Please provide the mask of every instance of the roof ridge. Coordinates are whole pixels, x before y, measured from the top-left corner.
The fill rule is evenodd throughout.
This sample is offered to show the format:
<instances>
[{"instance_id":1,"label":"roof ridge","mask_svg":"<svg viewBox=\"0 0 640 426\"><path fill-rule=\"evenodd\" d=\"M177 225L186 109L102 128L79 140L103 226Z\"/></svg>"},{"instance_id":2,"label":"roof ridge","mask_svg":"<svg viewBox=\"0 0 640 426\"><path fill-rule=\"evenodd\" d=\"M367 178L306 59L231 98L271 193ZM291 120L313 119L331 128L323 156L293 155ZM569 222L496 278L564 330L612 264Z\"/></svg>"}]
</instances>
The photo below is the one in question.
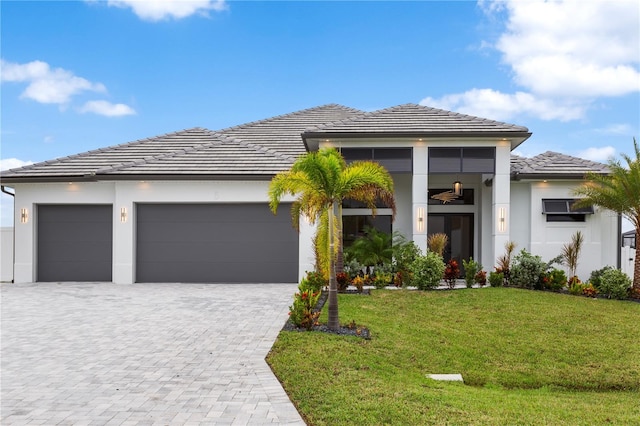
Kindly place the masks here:
<instances>
[{"instance_id":1,"label":"roof ridge","mask_svg":"<svg viewBox=\"0 0 640 426\"><path fill-rule=\"evenodd\" d=\"M188 128L151 137L145 138L123 143L86 151L76 154L65 156L55 158L55 159L43 161L13 169L9 169L12 173L15 172L27 170L44 165L51 164L65 160L74 159L86 155L109 151L110 150L119 149L123 147L137 145L156 139L173 136L178 134L196 130L211 131L201 127L194 127L192 128ZM94 172L97 173L100 169L99 169ZM2 172L9 171L6 170Z\"/></svg>"},{"instance_id":2,"label":"roof ridge","mask_svg":"<svg viewBox=\"0 0 640 426\"><path fill-rule=\"evenodd\" d=\"M319 110L325 108L330 107L334 108L337 107L342 110L346 111L350 111L358 113L362 111L336 103L329 103L288 113L278 115L271 117L253 121L221 129L217 131L221 133L235 130L244 128L274 120L283 118L296 116L301 114Z\"/></svg>"},{"instance_id":3,"label":"roof ridge","mask_svg":"<svg viewBox=\"0 0 640 426\"><path fill-rule=\"evenodd\" d=\"M307 131L321 130L329 128L333 126L359 121L371 116L380 115L385 113L403 109L409 107L435 113L462 118L472 121L477 121L487 123L495 124L525 131L529 131L526 127L504 122L452 111L447 110L414 103L404 103L373 111L364 112L356 116L350 117L340 120L308 128Z\"/></svg>"},{"instance_id":4,"label":"roof ridge","mask_svg":"<svg viewBox=\"0 0 640 426\"><path fill-rule=\"evenodd\" d=\"M447 115L451 115L459 117L467 117L471 119L480 121L488 123L493 123L502 125L514 128L520 128L524 129L527 127L523 126L515 125L515 124L497 120L481 117L469 114L466 114L434 107L418 104L406 104L409 105L415 105L422 108L435 111L439 111L447 113Z\"/></svg>"},{"instance_id":5,"label":"roof ridge","mask_svg":"<svg viewBox=\"0 0 640 426\"><path fill-rule=\"evenodd\" d=\"M225 134L219 134L220 139L224 142L229 142L236 143L259 152L272 154L272 155L284 160L291 160L295 158L294 156L288 155L283 154L274 150L261 145L249 142L239 138L230 136Z\"/></svg>"}]
</instances>

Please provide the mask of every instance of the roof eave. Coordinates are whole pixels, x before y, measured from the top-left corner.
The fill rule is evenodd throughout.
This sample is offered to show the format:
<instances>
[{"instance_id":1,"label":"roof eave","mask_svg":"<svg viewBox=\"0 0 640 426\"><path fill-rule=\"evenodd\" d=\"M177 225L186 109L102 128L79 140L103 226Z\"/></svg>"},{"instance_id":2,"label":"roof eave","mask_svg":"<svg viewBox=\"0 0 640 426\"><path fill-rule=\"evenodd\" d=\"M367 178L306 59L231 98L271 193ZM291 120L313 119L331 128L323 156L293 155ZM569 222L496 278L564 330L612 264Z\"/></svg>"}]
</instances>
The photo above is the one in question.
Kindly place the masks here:
<instances>
[{"instance_id":1,"label":"roof eave","mask_svg":"<svg viewBox=\"0 0 640 426\"><path fill-rule=\"evenodd\" d=\"M511 179L516 181L527 180L584 180L589 173L604 174L605 176L609 172L601 171L589 171L591 172L577 173L522 173L516 172L511 174Z\"/></svg>"},{"instance_id":2,"label":"roof eave","mask_svg":"<svg viewBox=\"0 0 640 426\"><path fill-rule=\"evenodd\" d=\"M303 142L307 151L317 150L319 145L316 140L312 142L309 140L332 139L352 139L375 138L397 138L418 139L441 138L500 138L509 139L511 144L511 150L513 150L533 134L527 131L470 131L416 132L345 132L308 131L301 134Z\"/></svg>"},{"instance_id":3,"label":"roof eave","mask_svg":"<svg viewBox=\"0 0 640 426\"><path fill-rule=\"evenodd\" d=\"M51 177L44 176L26 177L3 178L3 185L9 186L13 184L38 183L70 183L124 181L185 181L208 180L255 180L257 181L270 180L274 177L276 173L270 174L239 174L235 175L225 174L141 174L121 175L113 174L95 175L90 177L86 176L56 176Z\"/></svg>"}]
</instances>

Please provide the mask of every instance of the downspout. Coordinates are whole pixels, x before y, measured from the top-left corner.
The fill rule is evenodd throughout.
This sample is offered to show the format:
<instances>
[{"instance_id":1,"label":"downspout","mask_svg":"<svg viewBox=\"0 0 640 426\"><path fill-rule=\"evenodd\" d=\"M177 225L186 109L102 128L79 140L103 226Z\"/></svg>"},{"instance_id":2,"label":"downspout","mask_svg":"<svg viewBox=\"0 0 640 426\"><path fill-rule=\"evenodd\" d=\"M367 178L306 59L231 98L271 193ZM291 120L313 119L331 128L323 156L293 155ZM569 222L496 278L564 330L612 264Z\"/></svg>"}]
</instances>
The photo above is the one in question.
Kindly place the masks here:
<instances>
[{"instance_id":1,"label":"downspout","mask_svg":"<svg viewBox=\"0 0 640 426\"><path fill-rule=\"evenodd\" d=\"M9 195L14 198L14 214L12 214L13 225L12 246L12 276L11 283L14 283L15 279L15 193L10 192L6 190L4 185L1 185L0 188L1 192Z\"/></svg>"},{"instance_id":2,"label":"downspout","mask_svg":"<svg viewBox=\"0 0 640 426\"><path fill-rule=\"evenodd\" d=\"M617 248L618 246L617 253L617 269L621 270L622 254L622 215L618 213L617 230Z\"/></svg>"}]
</instances>

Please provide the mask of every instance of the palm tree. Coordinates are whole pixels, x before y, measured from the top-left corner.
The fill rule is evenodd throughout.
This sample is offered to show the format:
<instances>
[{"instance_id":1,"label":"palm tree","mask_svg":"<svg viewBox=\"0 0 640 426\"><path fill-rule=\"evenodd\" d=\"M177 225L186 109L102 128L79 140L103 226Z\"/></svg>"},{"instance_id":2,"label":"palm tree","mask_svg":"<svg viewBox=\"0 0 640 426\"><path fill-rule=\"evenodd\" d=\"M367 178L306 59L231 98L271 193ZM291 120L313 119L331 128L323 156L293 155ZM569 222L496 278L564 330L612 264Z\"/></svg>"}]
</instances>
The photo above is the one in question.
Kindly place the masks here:
<instances>
[{"instance_id":1,"label":"palm tree","mask_svg":"<svg viewBox=\"0 0 640 426\"><path fill-rule=\"evenodd\" d=\"M586 197L575 203L575 207L581 207L593 205L597 205L618 213L630 220L635 227L636 241L640 241L640 149L634 137L635 158L623 154L622 156L626 163L626 168L619 160L610 159L607 164L610 170L609 175L602 175L590 172L587 176L587 182L574 190L574 194ZM635 255L633 287L635 291L640 292L640 254Z\"/></svg>"},{"instance_id":2,"label":"palm tree","mask_svg":"<svg viewBox=\"0 0 640 426\"><path fill-rule=\"evenodd\" d=\"M341 208L336 217L336 207L340 207L344 199L348 198L362 202L375 213L376 209L375 201L379 199L395 212L395 202L393 194L393 181L388 171L377 163L364 161L347 164L339 152L332 148L328 148L305 154L298 158L289 171L279 173L272 180L269 187L270 208L275 213L282 197L287 194L298 196L290 209L294 226L298 230L300 216L306 217L310 223L320 222L316 239L316 246L319 254L326 253L329 274L328 327L335 330L339 328L337 290L335 271L336 257L341 243L340 238Z\"/></svg>"}]
</instances>

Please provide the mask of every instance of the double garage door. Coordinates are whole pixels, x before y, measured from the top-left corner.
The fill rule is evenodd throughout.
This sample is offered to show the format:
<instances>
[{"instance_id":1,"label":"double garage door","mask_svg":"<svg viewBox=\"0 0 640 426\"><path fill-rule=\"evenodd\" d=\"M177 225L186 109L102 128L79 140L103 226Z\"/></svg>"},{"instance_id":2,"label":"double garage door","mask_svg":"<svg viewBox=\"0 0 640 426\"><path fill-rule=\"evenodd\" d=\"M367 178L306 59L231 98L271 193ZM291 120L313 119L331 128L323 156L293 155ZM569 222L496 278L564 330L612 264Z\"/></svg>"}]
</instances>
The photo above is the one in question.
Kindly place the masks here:
<instances>
[{"instance_id":1,"label":"double garage door","mask_svg":"<svg viewBox=\"0 0 640 426\"><path fill-rule=\"evenodd\" d=\"M180 282L243 283L296 282L298 274L298 235L291 225L288 205L279 206L278 215L273 215L266 204L138 204L136 210L135 243L136 282ZM38 209L38 281L112 281L112 231L113 206L58 205L54 206L42 205Z\"/></svg>"}]
</instances>

